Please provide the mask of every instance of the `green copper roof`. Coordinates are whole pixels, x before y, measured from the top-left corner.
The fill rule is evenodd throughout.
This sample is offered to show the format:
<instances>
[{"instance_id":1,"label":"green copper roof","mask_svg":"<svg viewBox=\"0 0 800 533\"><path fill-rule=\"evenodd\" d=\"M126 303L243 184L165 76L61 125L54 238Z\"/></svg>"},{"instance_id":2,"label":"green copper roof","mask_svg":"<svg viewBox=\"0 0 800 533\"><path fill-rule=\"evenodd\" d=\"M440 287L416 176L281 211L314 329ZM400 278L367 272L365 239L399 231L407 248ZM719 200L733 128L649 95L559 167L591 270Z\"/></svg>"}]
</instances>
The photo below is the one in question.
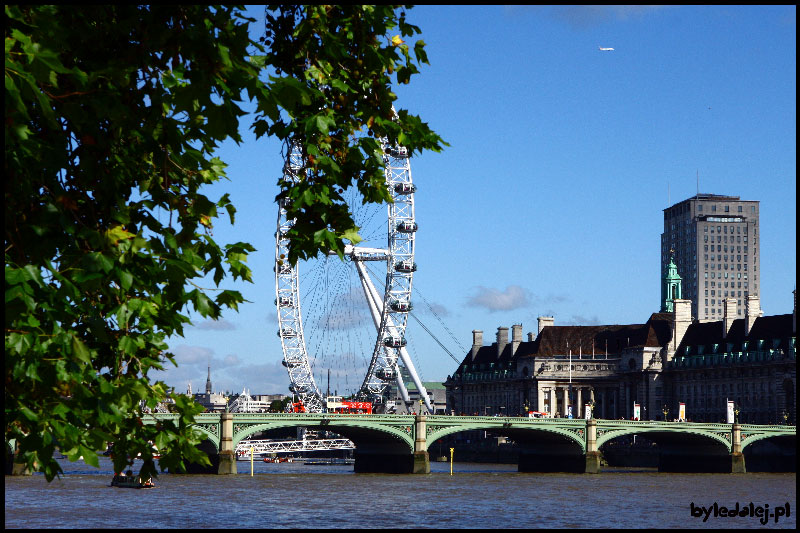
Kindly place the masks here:
<instances>
[{"instance_id":1,"label":"green copper roof","mask_svg":"<svg viewBox=\"0 0 800 533\"><path fill-rule=\"evenodd\" d=\"M682 279L677 270L677 267L674 262L674 252L670 249L670 261L666 268L662 282L662 295L661 312L674 312L673 300L682 298Z\"/></svg>"}]
</instances>

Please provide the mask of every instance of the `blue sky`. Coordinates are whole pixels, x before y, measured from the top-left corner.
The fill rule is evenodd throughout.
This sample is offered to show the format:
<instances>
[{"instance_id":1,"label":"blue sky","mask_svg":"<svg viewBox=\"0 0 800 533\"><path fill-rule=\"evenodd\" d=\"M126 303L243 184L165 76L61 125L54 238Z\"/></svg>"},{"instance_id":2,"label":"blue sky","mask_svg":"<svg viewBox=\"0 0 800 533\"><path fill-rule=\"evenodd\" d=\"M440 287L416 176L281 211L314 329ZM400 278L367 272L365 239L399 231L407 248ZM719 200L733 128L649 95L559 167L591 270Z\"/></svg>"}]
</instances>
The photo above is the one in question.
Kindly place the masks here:
<instances>
[{"instance_id":1,"label":"blue sky","mask_svg":"<svg viewBox=\"0 0 800 533\"><path fill-rule=\"evenodd\" d=\"M396 86L397 106L419 115L451 145L442 154L429 153L411 159L417 224L415 287L418 317L459 360L472 341L472 329L483 330L485 343L493 342L497 327L522 323L524 332L535 331L537 316L553 315L556 325L642 323L660 307L660 247L664 208L694 195L698 185L701 193L726 194L761 202L761 305L766 314L791 313L796 273L796 6L577 7L419 6L409 10L409 20L421 28L430 62L407 86ZM215 390L287 393L288 377L283 366L274 305L274 236L277 212L274 200L282 164L279 143L270 139L255 140L243 121L244 143L222 145L219 155L228 165L229 180L208 190L210 198L229 192L238 210L235 227L220 219L213 233L219 243L248 241L258 249L249 260L255 284L226 284L241 291L249 302L214 323L194 315L195 325L169 343L180 365L157 376L179 391L203 389L209 364ZM458 365L413 321L409 321L410 351L424 381L443 381ZM363 378L334 368L332 387L341 393ZM262 7L250 9L257 31L263 20ZM421 302L424 297L461 346ZM318 379L336 362L327 361L314 371Z\"/></svg>"}]
</instances>

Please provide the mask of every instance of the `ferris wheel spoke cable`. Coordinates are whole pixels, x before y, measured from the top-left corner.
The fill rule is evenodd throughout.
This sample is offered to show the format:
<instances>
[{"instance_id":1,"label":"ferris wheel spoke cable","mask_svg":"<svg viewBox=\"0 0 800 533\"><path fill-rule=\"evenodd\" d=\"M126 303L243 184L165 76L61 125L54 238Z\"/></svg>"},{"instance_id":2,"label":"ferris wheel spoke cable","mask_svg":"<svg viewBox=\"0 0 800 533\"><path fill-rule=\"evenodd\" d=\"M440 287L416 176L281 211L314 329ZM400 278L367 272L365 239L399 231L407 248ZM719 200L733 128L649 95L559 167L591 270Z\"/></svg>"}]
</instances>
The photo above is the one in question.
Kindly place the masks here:
<instances>
[{"instance_id":1,"label":"ferris wheel spoke cable","mask_svg":"<svg viewBox=\"0 0 800 533\"><path fill-rule=\"evenodd\" d=\"M327 359L323 357L321 362L329 368L339 366L343 359L355 352L354 348L359 342L360 335L359 326L363 326L354 305L349 305L348 298L353 292L354 287L352 277L337 275L331 281L330 271L326 275L326 286L323 293L326 301L324 308L324 322L320 323L320 332L316 336L317 342L314 348L314 352L328 355Z\"/></svg>"},{"instance_id":2,"label":"ferris wheel spoke cable","mask_svg":"<svg viewBox=\"0 0 800 533\"><path fill-rule=\"evenodd\" d=\"M460 360L450 352L432 332L425 325L416 315L415 313L410 313L410 315L431 337L455 362L460 364L462 360Z\"/></svg>"},{"instance_id":3,"label":"ferris wheel spoke cable","mask_svg":"<svg viewBox=\"0 0 800 533\"><path fill-rule=\"evenodd\" d=\"M409 311L409 314L433 339L454 361L460 364L462 361L457 358L439 339L419 318L415 313ZM423 296L423 301L427 304L432 314L438 318L438 316L424 297ZM415 288L415 293L422 296L418 289ZM443 322L439 319L440 324L447 329ZM375 276L375 272L369 269L373 276Z\"/></svg>"},{"instance_id":4,"label":"ferris wheel spoke cable","mask_svg":"<svg viewBox=\"0 0 800 533\"><path fill-rule=\"evenodd\" d=\"M414 288L416 295L420 296L420 297L433 315L442 326L444 329L463 352L467 351L456 336L452 332L450 329L444 322L439 315L417 287Z\"/></svg>"}]
</instances>

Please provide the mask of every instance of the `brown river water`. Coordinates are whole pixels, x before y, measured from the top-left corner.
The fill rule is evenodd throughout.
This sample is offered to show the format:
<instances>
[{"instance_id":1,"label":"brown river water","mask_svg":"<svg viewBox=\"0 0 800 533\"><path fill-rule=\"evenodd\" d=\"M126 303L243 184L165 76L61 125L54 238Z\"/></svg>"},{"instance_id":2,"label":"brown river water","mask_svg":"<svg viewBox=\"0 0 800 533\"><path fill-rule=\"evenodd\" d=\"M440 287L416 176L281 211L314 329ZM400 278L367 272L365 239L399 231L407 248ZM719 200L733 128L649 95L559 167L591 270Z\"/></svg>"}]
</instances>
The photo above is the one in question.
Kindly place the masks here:
<instances>
[{"instance_id":1,"label":"brown river water","mask_svg":"<svg viewBox=\"0 0 800 533\"><path fill-rule=\"evenodd\" d=\"M646 469L606 468L600 475L516 473L516 465L496 464L454 463L452 476L449 463L432 462L430 475L354 474L351 465L306 465L301 462L273 464L255 463L252 477L249 461L238 461L238 476L161 474L155 481L157 488L141 490L109 487L113 471L110 460L101 456L99 469L61 460L65 474L49 484L42 475L5 477L5 528L389 528L713 528L796 528L796 474L668 474Z\"/></svg>"}]
</instances>

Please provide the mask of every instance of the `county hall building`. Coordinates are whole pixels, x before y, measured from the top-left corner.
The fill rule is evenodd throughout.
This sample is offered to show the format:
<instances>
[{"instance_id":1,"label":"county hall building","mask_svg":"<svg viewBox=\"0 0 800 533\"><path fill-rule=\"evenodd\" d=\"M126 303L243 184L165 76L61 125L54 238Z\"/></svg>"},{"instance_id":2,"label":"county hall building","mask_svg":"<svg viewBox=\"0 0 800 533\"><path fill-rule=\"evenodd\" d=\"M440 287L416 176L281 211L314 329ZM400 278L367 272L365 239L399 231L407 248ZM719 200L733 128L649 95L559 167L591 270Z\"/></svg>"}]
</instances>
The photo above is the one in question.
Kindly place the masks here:
<instances>
[{"instance_id":1,"label":"county hall building","mask_svg":"<svg viewBox=\"0 0 800 533\"><path fill-rule=\"evenodd\" d=\"M729 399L735 403L740 423L796 423L796 290L791 314L762 316L758 295L743 295L740 308L738 294L725 298L716 319L693 320L693 301L682 297L682 279L672 258L662 273L662 308L640 324L592 326L557 326L554 317L539 317L537 331L523 339L523 325L508 327L498 327L495 342L484 346L483 331L473 331L473 346L455 371L445 382L448 411L457 414L519 416L532 410L554 417L585 417L587 405L592 406L596 418L658 420L679 418L683 404L683 418L693 421L724 422Z\"/></svg>"}]
</instances>

